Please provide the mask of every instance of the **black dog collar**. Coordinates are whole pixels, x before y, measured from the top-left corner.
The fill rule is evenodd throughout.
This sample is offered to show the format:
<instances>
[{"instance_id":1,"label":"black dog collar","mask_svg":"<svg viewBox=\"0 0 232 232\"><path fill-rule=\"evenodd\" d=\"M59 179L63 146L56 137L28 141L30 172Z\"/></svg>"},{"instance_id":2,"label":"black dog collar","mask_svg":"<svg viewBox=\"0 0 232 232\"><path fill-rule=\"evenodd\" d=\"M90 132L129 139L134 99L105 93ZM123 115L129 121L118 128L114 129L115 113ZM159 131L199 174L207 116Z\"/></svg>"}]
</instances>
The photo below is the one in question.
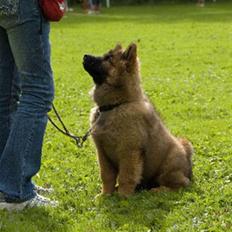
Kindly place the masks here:
<instances>
[{"instance_id":1,"label":"black dog collar","mask_svg":"<svg viewBox=\"0 0 232 232\"><path fill-rule=\"evenodd\" d=\"M100 112L104 112L112 110L117 107L123 104L124 103L117 103L119 104L106 105L100 106L99 109Z\"/></svg>"}]
</instances>

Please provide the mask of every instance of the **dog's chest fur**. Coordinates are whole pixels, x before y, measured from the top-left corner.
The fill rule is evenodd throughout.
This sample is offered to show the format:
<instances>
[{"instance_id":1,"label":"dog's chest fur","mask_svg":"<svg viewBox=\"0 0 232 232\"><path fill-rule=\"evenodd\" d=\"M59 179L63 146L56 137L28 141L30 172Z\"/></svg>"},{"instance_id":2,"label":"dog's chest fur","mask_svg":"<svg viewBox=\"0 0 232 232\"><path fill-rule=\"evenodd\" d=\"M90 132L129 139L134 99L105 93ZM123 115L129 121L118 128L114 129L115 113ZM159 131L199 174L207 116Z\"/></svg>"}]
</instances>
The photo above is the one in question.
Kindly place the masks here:
<instances>
[{"instance_id":1,"label":"dog's chest fur","mask_svg":"<svg viewBox=\"0 0 232 232\"><path fill-rule=\"evenodd\" d=\"M99 113L96 107L92 113L92 122L93 130L92 134L94 141L99 149L100 148L109 159L117 166L122 158L125 158L125 155L129 155L133 149L142 150L146 147L149 137L150 130L152 126L147 125L155 121L152 106L148 102L140 103L142 102L134 104L124 104L109 111Z\"/></svg>"},{"instance_id":2,"label":"dog's chest fur","mask_svg":"<svg viewBox=\"0 0 232 232\"><path fill-rule=\"evenodd\" d=\"M123 139L124 141L128 138L128 134L124 132L126 127L125 122L125 117L122 112L118 109L113 109L113 110L100 113L96 112L98 115L95 122L93 122L92 127L93 125L93 130L92 135L95 142L98 147L101 147L101 150L104 150L104 154L116 165L118 165L120 158L120 154L119 150L122 149L121 144Z\"/></svg>"}]
</instances>

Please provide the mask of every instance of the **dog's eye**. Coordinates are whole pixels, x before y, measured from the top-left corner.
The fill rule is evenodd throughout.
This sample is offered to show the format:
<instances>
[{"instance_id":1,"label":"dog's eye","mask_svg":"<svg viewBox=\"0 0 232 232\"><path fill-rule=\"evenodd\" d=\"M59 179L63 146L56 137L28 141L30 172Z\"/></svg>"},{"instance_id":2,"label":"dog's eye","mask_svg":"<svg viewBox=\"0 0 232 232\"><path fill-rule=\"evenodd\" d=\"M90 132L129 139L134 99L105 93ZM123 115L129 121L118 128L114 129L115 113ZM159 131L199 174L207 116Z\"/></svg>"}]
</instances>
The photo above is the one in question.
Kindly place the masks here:
<instances>
[{"instance_id":1,"label":"dog's eye","mask_svg":"<svg viewBox=\"0 0 232 232\"><path fill-rule=\"evenodd\" d=\"M105 58L105 60L109 62L109 63L113 65L113 56L111 55L107 55Z\"/></svg>"},{"instance_id":2,"label":"dog's eye","mask_svg":"<svg viewBox=\"0 0 232 232\"><path fill-rule=\"evenodd\" d=\"M111 55L108 60L112 65L113 62L113 57Z\"/></svg>"},{"instance_id":3,"label":"dog's eye","mask_svg":"<svg viewBox=\"0 0 232 232\"><path fill-rule=\"evenodd\" d=\"M106 55L105 58L105 60L109 60L112 59L112 55Z\"/></svg>"}]
</instances>

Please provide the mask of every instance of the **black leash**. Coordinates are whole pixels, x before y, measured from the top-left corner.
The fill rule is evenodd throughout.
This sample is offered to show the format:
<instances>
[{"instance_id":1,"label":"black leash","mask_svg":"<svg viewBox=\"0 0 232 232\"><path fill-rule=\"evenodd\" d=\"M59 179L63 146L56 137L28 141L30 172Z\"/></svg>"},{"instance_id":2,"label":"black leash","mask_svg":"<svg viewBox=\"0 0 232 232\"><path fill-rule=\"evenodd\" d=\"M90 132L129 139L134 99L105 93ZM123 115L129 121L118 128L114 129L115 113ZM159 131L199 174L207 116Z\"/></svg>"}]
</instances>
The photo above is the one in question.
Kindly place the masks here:
<instances>
[{"instance_id":1,"label":"black leash","mask_svg":"<svg viewBox=\"0 0 232 232\"><path fill-rule=\"evenodd\" d=\"M56 116L63 128L62 130L52 119L49 115L48 118L50 122L58 131L67 136L75 141L76 145L80 148L82 148L84 143L88 138L91 134L94 127L97 123L99 119L99 117L92 127L88 130L84 136L78 136L71 134L65 125L54 105L55 104L52 104L52 108ZM115 108L123 104L124 103L120 103L120 104L107 105L99 107L99 113L113 110Z\"/></svg>"},{"instance_id":2,"label":"black leash","mask_svg":"<svg viewBox=\"0 0 232 232\"><path fill-rule=\"evenodd\" d=\"M78 136L71 134L65 125L54 105L53 103L52 106L52 107L56 116L63 128L62 130L52 119L49 115L48 118L50 122L58 131L67 136L75 141L76 145L80 148L82 148L84 143L88 138L90 135L92 131L92 128L90 128L84 136Z\"/></svg>"}]
</instances>

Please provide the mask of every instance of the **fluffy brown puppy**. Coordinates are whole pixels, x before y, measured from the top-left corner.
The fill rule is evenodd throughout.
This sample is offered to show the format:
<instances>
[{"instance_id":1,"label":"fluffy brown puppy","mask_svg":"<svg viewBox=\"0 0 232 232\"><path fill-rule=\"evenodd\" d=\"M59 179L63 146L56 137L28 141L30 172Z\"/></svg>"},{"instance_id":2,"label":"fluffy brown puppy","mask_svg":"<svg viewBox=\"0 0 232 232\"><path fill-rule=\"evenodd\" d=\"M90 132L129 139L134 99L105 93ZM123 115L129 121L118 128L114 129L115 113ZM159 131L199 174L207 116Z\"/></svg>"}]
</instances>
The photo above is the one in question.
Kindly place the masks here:
<instances>
[{"instance_id":1,"label":"fluffy brown puppy","mask_svg":"<svg viewBox=\"0 0 232 232\"><path fill-rule=\"evenodd\" d=\"M140 85L140 77L139 62L137 56L137 48L135 44L131 44L125 51L118 45L107 53L101 57L97 57L85 54L83 64L85 69L92 77L95 84L93 91L93 98L97 106L93 109L91 114L92 136L97 148L101 177L103 183L102 194L112 194L116 189L118 183L118 193L123 196L128 196L135 192L135 188L143 188L166 187L174 189L190 185L192 170L191 157L193 153L193 149L191 143L184 139L178 139L172 135L162 122L154 108L145 95Z\"/></svg>"}]
</instances>

